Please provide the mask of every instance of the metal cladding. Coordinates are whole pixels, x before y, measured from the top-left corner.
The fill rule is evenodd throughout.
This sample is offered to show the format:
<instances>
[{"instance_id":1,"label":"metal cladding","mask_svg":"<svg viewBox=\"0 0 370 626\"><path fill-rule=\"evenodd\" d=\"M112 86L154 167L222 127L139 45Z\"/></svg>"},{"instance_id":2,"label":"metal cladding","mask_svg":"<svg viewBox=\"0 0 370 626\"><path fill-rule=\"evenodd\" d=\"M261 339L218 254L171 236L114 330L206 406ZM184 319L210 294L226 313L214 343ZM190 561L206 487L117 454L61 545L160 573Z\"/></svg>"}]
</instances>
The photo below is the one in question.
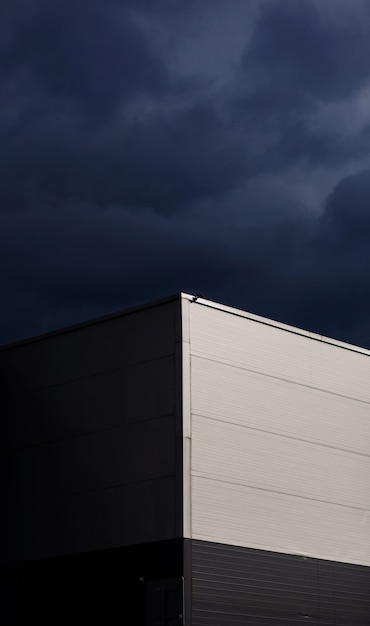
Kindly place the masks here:
<instances>
[{"instance_id":1,"label":"metal cladding","mask_svg":"<svg viewBox=\"0 0 370 626\"><path fill-rule=\"evenodd\" d=\"M366 626L370 623L370 351L185 294L179 295L0 349L0 372L2 376L0 454L3 502L0 579L11 624L55 623L55 607L61 607L60 619L65 621L73 609L83 622L98 615L107 623L134 615L137 626L160 624L194 626L334 624Z\"/></svg>"}]
</instances>

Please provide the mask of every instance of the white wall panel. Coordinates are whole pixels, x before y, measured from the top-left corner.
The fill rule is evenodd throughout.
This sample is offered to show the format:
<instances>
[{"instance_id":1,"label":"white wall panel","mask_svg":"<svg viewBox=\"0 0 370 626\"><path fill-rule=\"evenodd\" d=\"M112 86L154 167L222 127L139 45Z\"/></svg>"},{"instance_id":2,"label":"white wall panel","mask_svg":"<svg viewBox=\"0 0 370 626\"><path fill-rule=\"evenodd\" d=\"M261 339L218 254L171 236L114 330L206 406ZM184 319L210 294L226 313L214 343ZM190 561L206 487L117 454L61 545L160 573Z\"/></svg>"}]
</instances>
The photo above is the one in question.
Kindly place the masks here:
<instances>
[{"instance_id":1,"label":"white wall panel","mask_svg":"<svg viewBox=\"0 0 370 626\"><path fill-rule=\"evenodd\" d=\"M297 334L235 315L193 303L190 308L191 322L191 346L192 354L235 365L242 368L329 391L345 396L370 402L370 357L366 354L309 338L305 335Z\"/></svg>"},{"instance_id":2,"label":"white wall panel","mask_svg":"<svg viewBox=\"0 0 370 626\"><path fill-rule=\"evenodd\" d=\"M193 415L192 424L192 471L194 475L236 484L328 502L370 510L370 457L269 433L254 430L216 420Z\"/></svg>"},{"instance_id":3,"label":"white wall panel","mask_svg":"<svg viewBox=\"0 0 370 626\"><path fill-rule=\"evenodd\" d=\"M192 483L193 507L193 538L213 542L245 546L261 549L366 565L370 565L370 515L366 511L313 500L307 507L307 500L289 495L276 493L200 477L194 476Z\"/></svg>"},{"instance_id":4,"label":"white wall panel","mask_svg":"<svg viewBox=\"0 0 370 626\"><path fill-rule=\"evenodd\" d=\"M370 403L356 400L326 391L280 379L208 359L192 356L192 411L197 414L221 419L227 423L243 425L263 431L271 432L364 454L370 455Z\"/></svg>"},{"instance_id":5,"label":"white wall panel","mask_svg":"<svg viewBox=\"0 0 370 626\"><path fill-rule=\"evenodd\" d=\"M191 464L192 538L289 553L296 552L315 557L370 565L370 358L366 351L319 340L294 329L285 330L274 324L264 323L198 303L190 303L191 397Z\"/></svg>"}]
</instances>

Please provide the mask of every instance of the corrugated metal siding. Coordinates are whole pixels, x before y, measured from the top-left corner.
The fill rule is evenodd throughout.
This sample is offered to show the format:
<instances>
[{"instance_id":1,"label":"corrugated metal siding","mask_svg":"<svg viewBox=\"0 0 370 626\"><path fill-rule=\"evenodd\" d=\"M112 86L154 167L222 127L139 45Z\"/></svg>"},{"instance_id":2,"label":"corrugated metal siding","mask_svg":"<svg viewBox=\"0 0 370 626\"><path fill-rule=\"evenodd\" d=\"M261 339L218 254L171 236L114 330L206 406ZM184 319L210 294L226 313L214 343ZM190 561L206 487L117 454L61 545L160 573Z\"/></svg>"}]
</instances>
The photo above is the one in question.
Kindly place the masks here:
<instances>
[{"instance_id":1,"label":"corrugated metal siding","mask_svg":"<svg viewBox=\"0 0 370 626\"><path fill-rule=\"evenodd\" d=\"M8 476L4 493L8 501L13 504L32 502L121 486L127 484L175 475L174 421L172 415L139 423L115 428L38 446L22 448L3 455L0 461L0 471Z\"/></svg>"},{"instance_id":2,"label":"corrugated metal siding","mask_svg":"<svg viewBox=\"0 0 370 626\"><path fill-rule=\"evenodd\" d=\"M243 624L270 626L312 624L354 626L368 626L370 617L370 569L358 566L248 549L199 541L192 541L192 626L239 626Z\"/></svg>"},{"instance_id":3,"label":"corrugated metal siding","mask_svg":"<svg viewBox=\"0 0 370 626\"><path fill-rule=\"evenodd\" d=\"M173 476L118 486L56 498L12 505L4 513L1 521L3 525L2 538L5 544L1 553L1 560L8 562L38 559L136 544L158 540L158 538L171 539L177 534L176 519L175 485Z\"/></svg>"},{"instance_id":4,"label":"corrugated metal siding","mask_svg":"<svg viewBox=\"0 0 370 626\"><path fill-rule=\"evenodd\" d=\"M74 329L65 331L33 341L17 344L0 350L0 372L5 389L9 392L20 393L44 388L48 386L83 378L127 366L145 362L164 356L172 354L175 329L174 301L136 311Z\"/></svg>"},{"instance_id":5,"label":"corrugated metal siding","mask_svg":"<svg viewBox=\"0 0 370 626\"><path fill-rule=\"evenodd\" d=\"M191 385L191 442L192 538L290 553L302 553L314 557L370 565L370 359L367 355L196 304L190 305Z\"/></svg>"},{"instance_id":6,"label":"corrugated metal siding","mask_svg":"<svg viewBox=\"0 0 370 626\"><path fill-rule=\"evenodd\" d=\"M197 304L191 304L190 309L191 331L191 350L193 354L271 376L339 394L348 397L370 402L370 385L368 384L370 371L370 359L368 355L345 349L271 326Z\"/></svg>"},{"instance_id":7,"label":"corrugated metal siding","mask_svg":"<svg viewBox=\"0 0 370 626\"><path fill-rule=\"evenodd\" d=\"M155 417L173 414L175 403L175 372L174 355L157 358L141 363L101 372L64 382L57 382L53 385L27 392L20 389L15 393L2 396L2 419L0 425L0 450L4 451L76 437L137 423L147 420L148 416Z\"/></svg>"},{"instance_id":8,"label":"corrugated metal siding","mask_svg":"<svg viewBox=\"0 0 370 626\"><path fill-rule=\"evenodd\" d=\"M194 415L192 434L193 473L197 476L258 489L268 489L273 492L358 508L365 511L370 509L370 457L285 436L251 429L214 419ZM225 454L225 441L229 448L231 454Z\"/></svg>"},{"instance_id":9,"label":"corrugated metal siding","mask_svg":"<svg viewBox=\"0 0 370 626\"><path fill-rule=\"evenodd\" d=\"M267 489L254 489L246 486L192 476L192 504L193 538L256 548L311 556L318 555L322 558L367 565L369 561L368 541L370 536L369 515L366 511L272 492Z\"/></svg>"},{"instance_id":10,"label":"corrugated metal siding","mask_svg":"<svg viewBox=\"0 0 370 626\"><path fill-rule=\"evenodd\" d=\"M237 424L261 431L274 433L370 456L370 407L369 403L320 389L299 384L207 359L192 356L192 409L195 414L222 420L226 423Z\"/></svg>"},{"instance_id":11,"label":"corrugated metal siding","mask_svg":"<svg viewBox=\"0 0 370 626\"><path fill-rule=\"evenodd\" d=\"M0 351L0 368L7 380L2 405L0 471L5 512L2 517L5 560L32 559L143 542L167 539L181 535L181 500L176 494L181 488L181 458L177 460L180 437L176 414L176 367L175 343L179 338L176 334L176 318L179 314L177 300Z\"/></svg>"}]
</instances>

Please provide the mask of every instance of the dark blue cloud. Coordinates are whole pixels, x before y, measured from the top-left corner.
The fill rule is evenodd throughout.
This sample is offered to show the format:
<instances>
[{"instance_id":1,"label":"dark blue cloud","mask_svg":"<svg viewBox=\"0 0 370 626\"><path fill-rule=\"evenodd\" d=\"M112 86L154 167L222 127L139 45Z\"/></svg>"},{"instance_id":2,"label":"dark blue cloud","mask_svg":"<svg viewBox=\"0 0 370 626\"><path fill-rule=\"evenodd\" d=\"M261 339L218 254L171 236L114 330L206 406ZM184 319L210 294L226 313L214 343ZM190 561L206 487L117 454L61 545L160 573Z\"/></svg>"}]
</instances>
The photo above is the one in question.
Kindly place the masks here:
<instances>
[{"instance_id":1,"label":"dark blue cloud","mask_svg":"<svg viewBox=\"0 0 370 626\"><path fill-rule=\"evenodd\" d=\"M370 79L370 68L367 61L370 51L370 43L364 23L356 12L342 16L339 11L336 19L330 18L310 0L269 2L256 25L253 37L243 56L243 66L246 81L251 80L253 85L269 86L271 93L275 92L289 104L291 93L302 94L308 99L333 100L346 97Z\"/></svg>"},{"instance_id":2,"label":"dark blue cloud","mask_svg":"<svg viewBox=\"0 0 370 626\"><path fill-rule=\"evenodd\" d=\"M188 199L215 194L230 187L244 169L241 147L215 103L205 96L197 99L192 80L183 80L170 71L161 52L155 47L148 30L140 27L129 2L69 1L56 5L45 0L24 5L22 12L18 1L3 15L10 34L4 42L3 78L5 87L2 123L0 127L0 162L3 174L0 181L0 210L33 207L49 202L53 206L60 205L70 198L101 204L120 203L143 207L151 206L160 211L177 211ZM135 7L143 12L146 4ZM174 14L177 9L170 3Z\"/></svg>"},{"instance_id":3,"label":"dark blue cloud","mask_svg":"<svg viewBox=\"0 0 370 626\"><path fill-rule=\"evenodd\" d=\"M0 341L5 342L180 290L203 293L207 297L319 332L368 345L369 275L369 173L345 175L369 167L369 120L351 129L350 113L358 95L368 84L368 43L357 15L328 14L315 2L261 2L251 38L248 28L240 48L240 58L219 83L204 71L183 69L181 53L196 59L196 34L207 30L207 20L216 20L220 2L182 3L178 1L68 0L64 2L4 0L0 8L0 72L3 90L0 115L0 255L3 304L1 316ZM337 111L338 123L325 124L332 107ZM210 52L199 47L199 62ZM369 18L364 7L362 24ZM238 1L229 9L238 11ZM345 132L339 120L346 119Z\"/></svg>"},{"instance_id":4,"label":"dark blue cloud","mask_svg":"<svg viewBox=\"0 0 370 626\"><path fill-rule=\"evenodd\" d=\"M51 3L46 0L37 0L31 3L22 3L22 10L15 11L9 22L10 35L7 44L3 46L3 79L7 79L11 73L12 77L29 77L28 85L33 84L32 88L38 90L47 97L73 101L81 105L86 113L92 112L105 113L136 93L151 92L162 94L166 90L168 78L164 63L124 6L93 0L67 0L61 3Z\"/></svg>"},{"instance_id":5,"label":"dark blue cloud","mask_svg":"<svg viewBox=\"0 0 370 626\"><path fill-rule=\"evenodd\" d=\"M52 207L72 198L104 205L117 203L140 207L151 207L160 212L179 212L188 201L205 197L214 197L233 186L242 177L246 167L243 157L244 149L243 143L227 122L208 101L185 107L173 113L153 115L147 118L121 122L119 126L94 133L75 124L65 127L62 119L60 127L54 128L47 117L20 133L4 139L2 152L4 157L3 170L6 174L6 183L0 191L3 195L3 207L24 207L51 201Z\"/></svg>"},{"instance_id":6,"label":"dark blue cloud","mask_svg":"<svg viewBox=\"0 0 370 626\"><path fill-rule=\"evenodd\" d=\"M307 243L302 249L303 262L299 262L297 268L301 283L298 287L297 294L306 312L307 326L327 334L349 341L358 342L363 345L370 346L370 338L368 334L362 334L359 329L367 327L369 320L370 294L370 283L368 279L370 275L370 171L366 171L343 178L335 187L325 202L325 209Z\"/></svg>"},{"instance_id":7,"label":"dark blue cloud","mask_svg":"<svg viewBox=\"0 0 370 626\"><path fill-rule=\"evenodd\" d=\"M367 246L370 242L370 171L364 171L358 174L349 176L340 181L327 199L325 213L322 220L322 225L327 241L330 246L340 247L341 253L345 253L347 249L347 242L354 247L360 244ZM369 258L370 256L370 245L369 247Z\"/></svg>"},{"instance_id":8,"label":"dark blue cloud","mask_svg":"<svg viewBox=\"0 0 370 626\"><path fill-rule=\"evenodd\" d=\"M320 124L321 112L326 107L349 101L370 85L370 67L367 62L370 52L370 41L367 35L367 27L370 23L370 14L365 5L362 12L342 12L339 4L336 14L327 10L311 0L303 0L299 3L292 0L261 3L260 13L254 27L253 33L242 55L238 73L238 80L230 109L238 120L246 138L251 137L254 142L267 143L267 147L253 163L252 172L278 171L296 164L306 167L335 166L352 158L368 156L368 145L363 130L344 133L341 126L327 128L325 123Z\"/></svg>"},{"instance_id":9,"label":"dark blue cloud","mask_svg":"<svg viewBox=\"0 0 370 626\"><path fill-rule=\"evenodd\" d=\"M8 267L8 283L3 280L3 292L8 293L12 306L3 310L2 340L16 338L20 325L26 335L35 329L48 330L63 322L72 322L182 289L191 292L201 292L207 297L324 334L370 346L367 329L370 300L370 226L368 204L370 185L370 173L366 172L341 180L326 201L324 214L319 218L288 216L278 224L247 226L229 224L226 213L217 219L207 215L195 214L187 217L159 215L149 210L138 213L135 209L119 206L104 209L73 203L53 212L47 209L4 216L1 221L0 262ZM28 303L21 316L16 302ZM13 307L18 311L18 321L14 328Z\"/></svg>"}]
</instances>

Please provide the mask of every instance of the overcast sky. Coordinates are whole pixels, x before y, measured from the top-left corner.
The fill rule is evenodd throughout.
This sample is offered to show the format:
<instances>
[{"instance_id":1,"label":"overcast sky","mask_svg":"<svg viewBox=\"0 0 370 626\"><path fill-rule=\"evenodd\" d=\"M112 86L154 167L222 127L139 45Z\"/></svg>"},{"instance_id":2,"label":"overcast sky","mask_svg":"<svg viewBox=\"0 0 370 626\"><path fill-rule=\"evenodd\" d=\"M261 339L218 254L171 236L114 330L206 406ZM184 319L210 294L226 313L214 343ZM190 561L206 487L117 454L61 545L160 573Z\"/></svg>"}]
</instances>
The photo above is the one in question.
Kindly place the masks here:
<instances>
[{"instance_id":1,"label":"overcast sky","mask_svg":"<svg viewBox=\"0 0 370 626\"><path fill-rule=\"evenodd\" d=\"M181 291L201 293L203 297L370 348L370 1L362 0L1 0L0 7L0 245L1 277L0 340L3 344Z\"/></svg>"}]
</instances>

